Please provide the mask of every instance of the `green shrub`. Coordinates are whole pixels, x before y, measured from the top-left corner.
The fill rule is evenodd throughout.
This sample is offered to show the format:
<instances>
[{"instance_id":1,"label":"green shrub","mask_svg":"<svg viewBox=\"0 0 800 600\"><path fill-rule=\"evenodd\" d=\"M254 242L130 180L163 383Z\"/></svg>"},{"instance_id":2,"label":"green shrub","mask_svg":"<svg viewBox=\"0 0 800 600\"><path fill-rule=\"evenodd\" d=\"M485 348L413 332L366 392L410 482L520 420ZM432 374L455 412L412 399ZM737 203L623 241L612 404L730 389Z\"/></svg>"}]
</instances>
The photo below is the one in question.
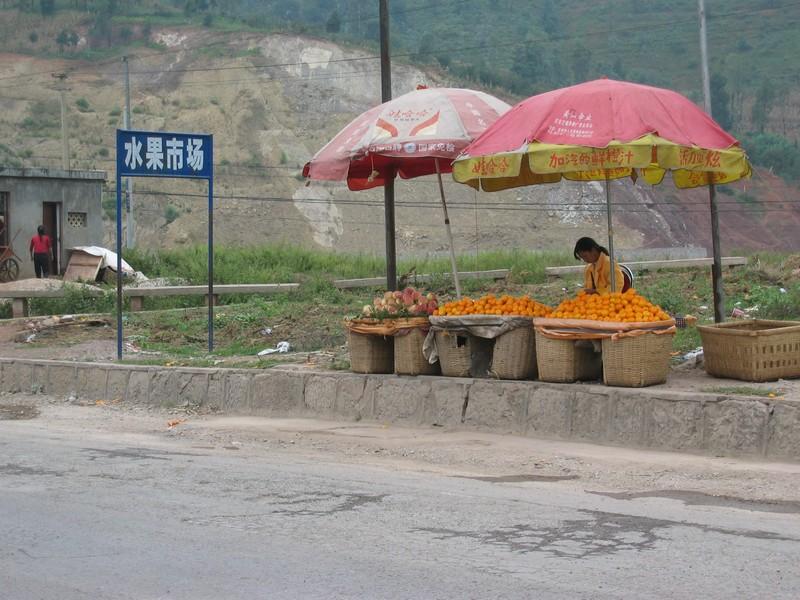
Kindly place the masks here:
<instances>
[{"instance_id":1,"label":"green shrub","mask_svg":"<svg viewBox=\"0 0 800 600\"><path fill-rule=\"evenodd\" d=\"M169 224L176 220L180 214L180 211L173 205L170 204L165 207L164 212L164 217L167 224Z\"/></svg>"},{"instance_id":2,"label":"green shrub","mask_svg":"<svg viewBox=\"0 0 800 600\"><path fill-rule=\"evenodd\" d=\"M67 285L64 289L66 295L62 298L30 298L30 313L35 315L62 314L105 313L115 312L115 304L116 300L115 291L111 289L105 290L101 296L93 296L83 287Z\"/></svg>"},{"instance_id":3,"label":"green shrub","mask_svg":"<svg viewBox=\"0 0 800 600\"><path fill-rule=\"evenodd\" d=\"M796 319L800 317L800 285L795 285L787 288L783 288L779 286L768 286L756 288L753 292L750 301L753 305L758 305L758 316L766 319L791 320Z\"/></svg>"},{"instance_id":4,"label":"green shrub","mask_svg":"<svg viewBox=\"0 0 800 600\"><path fill-rule=\"evenodd\" d=\"M111 194L106 194L101 203L105 217L111 220L116 220L116 200L115 196Z\"/></svg>"},{"instance_id":5,"label":"green shrub","mask_svg":"<svg viewBox=\"0 0 800 600\"><path fill-rule=\"evenodd\" d=\"M785 178L793 180L800 179L800 149L797 142L776 134L768 133L758 133L745 135L742 140L742 146L747 152L753 163L773 170L777 174Z\"/></svg>"}]
</instances>

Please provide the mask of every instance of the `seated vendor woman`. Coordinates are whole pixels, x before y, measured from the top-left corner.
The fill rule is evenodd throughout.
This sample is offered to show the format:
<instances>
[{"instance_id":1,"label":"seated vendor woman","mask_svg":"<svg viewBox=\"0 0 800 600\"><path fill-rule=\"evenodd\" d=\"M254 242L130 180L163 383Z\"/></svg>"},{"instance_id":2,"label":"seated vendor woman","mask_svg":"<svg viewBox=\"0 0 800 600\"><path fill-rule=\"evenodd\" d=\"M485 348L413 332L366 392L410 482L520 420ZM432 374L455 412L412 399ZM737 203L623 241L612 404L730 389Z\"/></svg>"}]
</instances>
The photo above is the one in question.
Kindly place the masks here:
<instances>
[{"instance_id":1,"label":"seated vendor woman","mask_svg":"<svg viewBox=\"0 0 800 600\"><path fill-rule=\"evenodd\" d=\"M574 250L575 259L580 259L587 263L584 273L584 289L586 293L605 295L611 293L611 263L608 250L589 237L582 237L576 243ZM615 291L621 291L624 284L623 274L618 264L615 264Z\"/></svg>"}]
</instances>

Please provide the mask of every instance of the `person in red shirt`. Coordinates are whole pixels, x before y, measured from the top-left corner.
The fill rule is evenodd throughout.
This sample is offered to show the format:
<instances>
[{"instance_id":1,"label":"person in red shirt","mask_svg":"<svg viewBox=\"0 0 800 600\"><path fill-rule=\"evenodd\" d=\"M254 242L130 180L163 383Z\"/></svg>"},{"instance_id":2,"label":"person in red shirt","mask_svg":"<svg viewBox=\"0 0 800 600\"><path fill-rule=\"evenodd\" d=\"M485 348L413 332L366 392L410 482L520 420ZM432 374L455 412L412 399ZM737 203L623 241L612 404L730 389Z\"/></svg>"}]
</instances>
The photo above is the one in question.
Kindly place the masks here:
<instances>
[{"instance_id":1,"label":"person in red shirt","mask_svg":"<svg viewBox=\"0 0 800 600\"><path fill-rule=\"evenodd\" d=\"M34 263L35 273L37 278L47 278L49 274L49 267L52 256L52 242L50 237L46 235L44 227L41 224L37 229L37 234L32 237L29 247L31 258Z\"/></svg>"}]
</instances>

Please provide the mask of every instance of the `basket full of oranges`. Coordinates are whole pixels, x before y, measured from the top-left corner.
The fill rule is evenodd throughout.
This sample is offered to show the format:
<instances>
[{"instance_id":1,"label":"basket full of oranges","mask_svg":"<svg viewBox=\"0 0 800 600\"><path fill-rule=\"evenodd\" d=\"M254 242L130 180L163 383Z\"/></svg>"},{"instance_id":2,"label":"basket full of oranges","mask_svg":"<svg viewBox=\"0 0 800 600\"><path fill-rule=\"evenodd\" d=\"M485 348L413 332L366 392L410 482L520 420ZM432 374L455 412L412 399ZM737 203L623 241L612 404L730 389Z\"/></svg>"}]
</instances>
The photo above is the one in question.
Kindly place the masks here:
<instances>
[{"instance_id":1,"label":"basket full of oranges","mask_svg":"<svg viewBox=\"0 0 800 600\"><path fill-rule=\"evenodd\" d=\"M550 318L536 320L537 344L540 375L549 378L547 371L559 363L553 357L566 351L569 356L578 356L578 341L597 340L594 348L602 347L602 373L605 384L629 387L638 387L664 382L668 371L672 337L675 331L675 321L660 307L652 303L632 289L625 292L603 295L580 293L574 298L565 300L554 309ZM568 374L566 379L547 379L561 381L578 380L577 368Z\"/></svg>"},{"instance_id":2,"label":"basket full of oranges","mask_svg":"<svg viewBox=\"0 0 800 600\"><path fill-rule=\"evenodd\" d=\"M478 299L465 298L441 304L431 317L432 329L443 373L454 376L493 377L501 379L536 379L537 371L533 323L533 318L550 315L551 308L527 296L517 296L488 294Z\"/></svg>"}]
</instances>

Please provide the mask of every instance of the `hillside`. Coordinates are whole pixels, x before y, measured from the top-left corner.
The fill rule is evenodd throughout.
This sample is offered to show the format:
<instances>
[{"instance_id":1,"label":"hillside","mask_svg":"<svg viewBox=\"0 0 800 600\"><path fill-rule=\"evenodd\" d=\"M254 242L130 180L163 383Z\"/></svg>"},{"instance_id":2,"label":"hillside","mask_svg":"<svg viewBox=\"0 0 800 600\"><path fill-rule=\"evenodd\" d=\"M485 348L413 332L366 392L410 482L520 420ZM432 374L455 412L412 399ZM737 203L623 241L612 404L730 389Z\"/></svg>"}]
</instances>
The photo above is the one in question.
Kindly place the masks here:
<instances>
[{"instance_id":1,"label":"hillside","mask_svg":"<svg viewBox=\"0 0 800 600\"><path fill-rule=\"evenodd\" d=\"M395 0L388 2L394 60L440 68L461 79L500 88L521 96L604 76L674 88L697 100L701 99L697 0L600 0L590 3L579 0L516 2L509 0L457 0L453 1ZM17 7L15 17L0 24L0 49L34 55L48 54L97 59L107 57L126 45L151 43L148 32L164 26L193 25L216 31L290 32L357 46L373 55L377 53L378 27L378 2L346 2L342 0L130 0L0 0L0 7ZM751 132L770 131L796 140L800 113L800 65L786 59L800 54L800 36L795 35L800 17L800 3L794 0L705 0L714 115L724 126L742 136Z\"/></svg>"},{"instance_id":2,"label":"hillside","mask_svg":"<svg viewBox=\"0 0 800 600\"><path fill-rule=\"evenodd\" d=\"M231 245L284 242L379 254L383 251L382 192L351 193L340 185L306 185L299 174L302 164L353 116L379 102L379 74L376 60L360 60L365 50L305 36L247 31L230 32L200 27L153 27L146 32L151 45L132 44L130 52L134 128L211 132L216 139L217 242ZM113 130L121 126L124 95L122 66L117 56L90 59L10 53L0 54L0 134L0 163L59 166L61 150L58 98L51 72L67 72L70 151L72 167L106 169L113 188ZM473 252L494 248L564 248L580 235L602 236L605 230L604 193L599 183L530 187L499 194L479 194L448 181L446 185L459 252ZM679 192L668 183L655 189L627 182L614 184L618 243L622 248L709 245L707 199L705 191ZM724 249L800 249L798 189L765 170L758 170L754 179L720 194ZM134 200L138 246L151 247L203 243L206 235L205 188L189 182L137 180ZM398 183L398 246L402 256L440 254L446 249L435 179L429 178ZM469 84L439 69L422 69L397 61L392 71L395 95L414 89L417 84L465 86ZM76 49L89 43L91 25L68 13L47 20L56 32L68 27L77 34ZM2 15L4 24L24 40L27 31L42 31L42 20L10 10ZM514 97L496 90L496 94L513 103ZM144 35L136 24L130 35Z\"/></svg>"}]
</instances>

